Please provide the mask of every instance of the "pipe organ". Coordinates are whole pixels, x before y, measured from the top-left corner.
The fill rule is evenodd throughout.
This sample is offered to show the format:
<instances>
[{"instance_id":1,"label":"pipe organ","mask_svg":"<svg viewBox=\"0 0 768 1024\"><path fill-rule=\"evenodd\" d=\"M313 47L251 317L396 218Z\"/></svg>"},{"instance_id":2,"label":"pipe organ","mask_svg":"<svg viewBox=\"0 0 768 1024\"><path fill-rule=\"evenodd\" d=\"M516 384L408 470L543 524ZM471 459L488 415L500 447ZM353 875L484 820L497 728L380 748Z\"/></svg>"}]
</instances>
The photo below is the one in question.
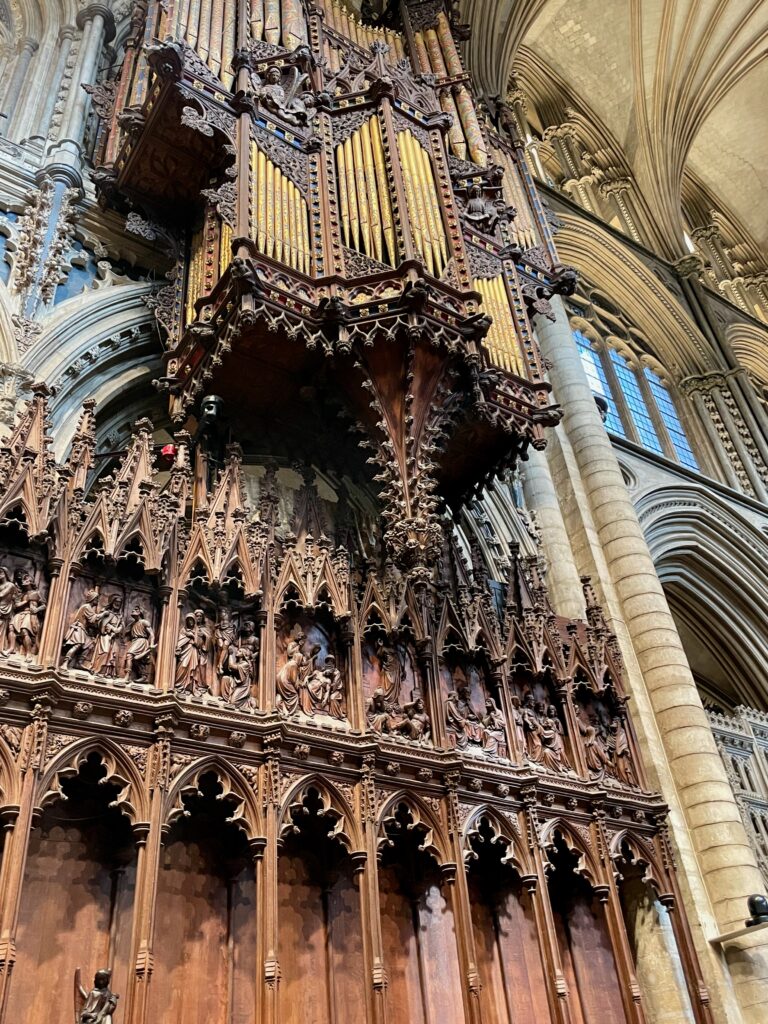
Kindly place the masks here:
<instances>
[{"instance_id":1,"label":"pipe organ","mask_svg":"<svg viewBox=\"0 0 768 1024\"><path fill-rule=\"evenodd\" d=\"M519 140L480 111L457 48L454 3L420 0L348 6L335 0L144 0L137 5L92 175L100 200L168 254L167 281L150 299L166 349L157 385L174 439L158 448L151 422L139 420L127 450L95 463L96 402L86 402L68 459L56 462L46 432L48 390L40 385L0 457L0 791L4 821L0 897L0 1023L65 1024L72 968L109 968L124 1024L381 1024L406 1020L423 1024L642 1024L647 1018L634 954L650 907L670 954L657 970L686 981L691 1021L712 1019L677 885L662 801L648 787L623 687L621 650L586 576L584 619L568 620L552 612L540 557L513 544L503 566L488 564L463 512L559 421L534 333L554 294L571 294L576 274L560 263ZM66 901L51 900L45 879L66 882ZM103 988L83 997L107 1005Z\"/></svg>"}]
</instances>

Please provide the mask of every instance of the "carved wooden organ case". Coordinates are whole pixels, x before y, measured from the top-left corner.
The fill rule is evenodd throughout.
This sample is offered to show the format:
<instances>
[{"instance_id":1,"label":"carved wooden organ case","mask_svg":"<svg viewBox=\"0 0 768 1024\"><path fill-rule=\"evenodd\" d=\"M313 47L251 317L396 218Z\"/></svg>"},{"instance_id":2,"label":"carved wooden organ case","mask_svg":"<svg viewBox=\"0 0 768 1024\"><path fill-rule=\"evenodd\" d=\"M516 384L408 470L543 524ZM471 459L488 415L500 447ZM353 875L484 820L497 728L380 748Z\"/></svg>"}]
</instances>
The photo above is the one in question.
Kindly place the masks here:
<instances>
[{"instance_id":1,"label":"carved wooden organ case","mask_svg":"<svg viewBox=\"0 0 768 1024\"><path fill-rule=\"evenodd\" d=\"M94 177L101 200L169 254L168 282L151 301L167 342L162 380L176 439L159 459L149 421L142 421L110 474L93 481L97 408L86 404L67 460L59 465L49 450L46 389L41 384L0 456L0 792L5 823L0 904L0 1021L72 1019L60 998L74 967L109 967L128 1022L528 1022L643 1022L637 929L652 916L686 978L693 1017L708 1022L708 1002L679 898L662 802L648 790L622 686L620 651L585 577L586 621L566 621L551 612L538 559L510 552L509 578L493 585L478 546L457 529L463 505L558 421L531 327L553 293L573 288L573 272L560 265L518 141L479 110L457 49L454 4L406 1L360 16L329 0L145 0L138 2L111 113L101 124Z\"/></svg>"}]
</instances>

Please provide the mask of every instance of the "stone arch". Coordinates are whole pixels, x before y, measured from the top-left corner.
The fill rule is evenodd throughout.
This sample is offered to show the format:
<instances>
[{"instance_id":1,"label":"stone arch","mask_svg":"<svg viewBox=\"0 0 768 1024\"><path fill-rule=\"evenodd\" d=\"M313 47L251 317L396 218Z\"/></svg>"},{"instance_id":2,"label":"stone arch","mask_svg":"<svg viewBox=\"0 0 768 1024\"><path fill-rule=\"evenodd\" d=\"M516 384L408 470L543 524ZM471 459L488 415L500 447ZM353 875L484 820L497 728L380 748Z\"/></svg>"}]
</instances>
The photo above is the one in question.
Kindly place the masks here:
<instances>
[{"instance_id":1,"label":"stone arch","mask_svg":"<svg viewBox=\"0 0 768 1024\"><path fill-rule=\"evenodd\" d=\"M448 867L454 862L450 850L450 845L438 812L433 810L417 795L400 790L388 796L378 810L377 821L378 845L379 851L392 843L386 832L387 823L394 821L394 814L401 805L405 805L411 814L412 822L407 827L421 835L420 849L434 860L440 868Z\"/></svg>"},{"instance_id":2,"label":"stone arch","mask_svg":"<svg viewBox=\"0 0 768 1024\"><path fill-rule=\"evenodd\" d=\"M281 838L294 827L291 818L292 811L299 809L310 790L316 791L322 803L320 814L327 817L333 823L327 837L339 842L348 854L362 853L365 846L352 801L352 796L346 797L332 781L321 778L315 774L310 774L296 781L282 797L278 825L278 834Z\"/></svg>"},{"instance_id":3,"label":"stone arch","mask_svg":"<svg viewBox=\"0 0 768 1024\"><path fill-rule=\"evenodd\" d=\"M726 331L726 338L741 365L765 387L768 388L768 329L744 322L729 325Z\"/></svg>"},{"instance_id":4,"label":"stone arch","mask_svg":"<svg viewBox=\"0 0 768 1024\"><path fill-rule=\"evenodd\" d=\"M189 813L184 804L185 796L200 795L200 780L204 775L213 774L223 789L217 798L228 803L231 811L227 821L244 834L249 843L264 838L265 833L261 811L252 786L238 768L225 762L219 755L214 754L192 761L173 779L164 802L164 821L169 826Z\"/></svg>"},{"instance_id":5,"label":"stone arch","mask_svg":"<svg viewBox=\"0 0 768 1024\"><path fill-rule=\"evenodd\" d=\"M81 766L93 752L99 755L107 771L106 776L99 783L103 785L112 784L119 786L120 790L112 805L126 815L133 826L149 821L149 806L145 783L141 773L128 754L119 745L104 737L85 737L65 746L52 758L39 779L36 792L36 805L41 809L57 799L67 799L62 788L64 781L77 775Z\"/></svg>"},{"instance_id":6,"label":"stone arch","mask_svg":"<svg viewBox=\"0 0 768 1024\"><path fill-rule=\"evenodd\" d=\"M557 246L560 259L585 271L596 285L605 289L618 307L622 308L643 331L659 360L678 380L686 376L724 368L673 293L674 278L665 286L643 262L630 251L624 243L603 227L576 215L564 213L559 215L563 225L557 236Z\"/></svg>"},{"instance_id":7,"label":"stone arch","mask_svg":"<svg viewBox=\"0 0 768 1024\"><path fill-rule=\"evenodd\" d=\"M725 694L734 704L743 703L760 708L768 706L768 639L765 628L768 606L768 539L755 525L700 485L686 485L653 490L638 499L637 510L654 562L693 669L700 683L728 680L730 692Z\"/></svg>"}]
</instances>

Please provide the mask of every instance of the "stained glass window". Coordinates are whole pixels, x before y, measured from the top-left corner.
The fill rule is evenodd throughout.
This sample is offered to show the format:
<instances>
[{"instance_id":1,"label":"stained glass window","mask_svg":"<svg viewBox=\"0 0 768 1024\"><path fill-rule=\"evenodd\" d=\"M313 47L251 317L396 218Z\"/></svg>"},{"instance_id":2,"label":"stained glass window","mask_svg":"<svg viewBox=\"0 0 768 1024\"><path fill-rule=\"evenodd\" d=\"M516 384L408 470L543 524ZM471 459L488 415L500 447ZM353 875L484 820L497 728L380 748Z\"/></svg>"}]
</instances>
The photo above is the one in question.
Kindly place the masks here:
<instances>
[{"instance_id":1,"label":"stained glass window","mask_svg":"<svg viewBox=\"0 0 768 1024\"><path fill-rule=\"evenodd\" d=\"M606 429L611 433L621 437L626 436L607 378L598 353L594 351L588 338L576 329L573 335L580 352L583 365L593 393L602 396L608 404L608 413L606 419Z\"/></svg>"},{"instance_id":2,"label":"stained glass window","mask_svg":"<svg viewBox=\"0 0 768 1024\"><path fill-rule=\"evenodd\" d=\"M681 463L689 468L696 470L699 468L684 431L673 402L667 389L660 379L650 368L646 367L644 373L661 416L664 422L677 455Z\"/></svg>"},{"instance_id":3,"label":"stained glass window","mask_svg":"<svg viewBox=\"0 0 768 1024\"><path fill-rule=\"evenodd\" d=\"M615 349L610 349L609 354L626 403L631 415L642 446L659 454L665 454L658 437L651 417L637 379L634 372L621 355Z\"/></svg>"}]
</instances>

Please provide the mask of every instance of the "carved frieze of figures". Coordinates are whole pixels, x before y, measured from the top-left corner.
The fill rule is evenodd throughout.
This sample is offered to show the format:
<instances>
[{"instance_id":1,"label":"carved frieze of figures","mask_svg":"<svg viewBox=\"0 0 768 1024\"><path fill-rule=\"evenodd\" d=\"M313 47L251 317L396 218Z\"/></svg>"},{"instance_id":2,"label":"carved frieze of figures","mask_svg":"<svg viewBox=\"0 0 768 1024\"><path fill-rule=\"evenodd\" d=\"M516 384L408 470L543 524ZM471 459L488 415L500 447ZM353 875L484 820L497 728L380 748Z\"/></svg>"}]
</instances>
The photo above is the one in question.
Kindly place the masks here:
<instances>
[{"instance_id":1,"label":"carved frieze of figures","mask_svg":"<svg viewBox=\"0 0 768 1024\"><path fill-rule=\"evenodd\" d=\"M220 694L225 703L241 711L254 711L258 706L253 690L258 677L258 662L260 645L253 620L246 620L236 632L230 624L222 631L220 621L216 632L217 654L217 668L220 678Z\"/></svg>"},{"instance_id":2,"label":"carved frieze of figures","mask_svg":"<svg viewBox=\"0 0 768 1024\"><path fill-rule=\"evenodd\" d=\"M574 703L576 718L589 774L595 776L606 774L625 784L633 786L637 783L625 721L621 709L594 698L588 694L583 694Z\"/></svg>"},{"instance_id":3,"label":"carved frieze of figures","mask_svg":"<svg viewBox=\"0 0 768 1024\"><path fill-rule=\"evenodd\" d=\"M40 633L44 618L46 607L41 584L37 582L35 570L27 566L14 569L4 564L0 569L0 652L4 655L17 655L29 660L38 653Z\"/></svg>"},{"instance_id":4,"label":"carved frieze of figures","mask_svg":"<svg viewBox=\"0 0 768 1024\"><path fill-rule=\"evenodd\" d=\"M364 673L367 690L370 694L366 706L366 719L369 728L379 735L427 746L432 744L432 726L419 686L410 649L405 643L389 643L379 637L376 642L367 644L364 652L365 664Z\"/></svg>"},{"instance_id":5,"label":"carved frieze of figures","mask_svg":"<svg viewBox=\"0 0 768 1024\"><path fill-rule=\"evenodd\" d=\"M156 646L156 633L152 614L146 608L146 595L133 591L127 592L130 600L126 601L122 592L103 593L99 586L91 586L83 592L67 624L63 637L61 668L66 671L79 667L101 677L127 679L138 683L149 684L153 681ZM129 611L126 619L126 607Z\"/></svg>"},{"instance_id":6,"label":"carved frieze of figures","mask_svg":"<svg viewBox=\"0 0 768 1024\"><path fill-rule=\"evenodd\" d=\"M344 722L347 716L346 699L346 686L335 656L330 649L328 636L319 626L313 623L305 628L298 626L288 637L285 649L284 661L277 674L277 710L283 717L304 716L309 719L321 716Z\"/></svg>"},{"instance_id":7,"label":"carved frieze of figures","mask_svg":"<svg viewBox=\"0 0 768 1024\"><path fill-rule=\"evenodd\" d=\"M558 773L572 771L572 766L565 749L563 726L555 706L541 699L536 699L532 690L528 690L523 698L519 711L521 727L524 739L524 748L528 760L550 771Z\"/></svg>"},{"instance_id":8,"label":"carved frieze of figures","mask_svg":"<svg viewBox=\"0 0 768 1024\"><path fill-rule=\"evenodd\" d=\"M445 700L445 720L449 738L454 748L473 754L479 754L491 758L508 758L508 744L504 715L495 698L489 691L482 672L474 665L469 665L466 670L458 664L451 669L444 665L442 673L444 684L449 685Z\"/></svg>"},{"instance_id":9,"label":"carved frieze of figures","mask_svg":"<svg viewBox=\"0 0 768 1024\"><path fill-rule=\"evenodd\" d=\"M175 651L176 664L174 680L174 691L181 696L203 697L212 693L210 681L209 662L212 649L212 636L203 611L198 609L185 615L177 640Z\"/></svg>"}]
</instances>

